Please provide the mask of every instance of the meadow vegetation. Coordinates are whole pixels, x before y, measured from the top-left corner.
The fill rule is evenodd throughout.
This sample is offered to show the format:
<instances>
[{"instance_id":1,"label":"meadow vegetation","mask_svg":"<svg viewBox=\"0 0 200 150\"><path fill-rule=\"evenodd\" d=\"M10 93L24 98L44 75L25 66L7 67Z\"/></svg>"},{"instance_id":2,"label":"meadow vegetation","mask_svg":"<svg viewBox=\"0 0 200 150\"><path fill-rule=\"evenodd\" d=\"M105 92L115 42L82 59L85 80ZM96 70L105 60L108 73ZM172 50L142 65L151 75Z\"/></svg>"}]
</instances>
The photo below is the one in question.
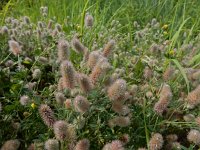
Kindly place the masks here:
<instances>
[{"instance_id":1,"label":"meadow vegetation","mask_svg":"<svg viewBox=\"0 0 200 150\"><path fill-rule=\"evenodd\" d=\"M9 0L1 3L0 10L0 144L1 150L38 150L42 149L51 150L132 150L160 150L164 149L173 150L189 150L198 149L200 145L200 115L199 111L200 99L200 12L200 0L190 0L95 0Z\"/></svg>"}]
</instances>

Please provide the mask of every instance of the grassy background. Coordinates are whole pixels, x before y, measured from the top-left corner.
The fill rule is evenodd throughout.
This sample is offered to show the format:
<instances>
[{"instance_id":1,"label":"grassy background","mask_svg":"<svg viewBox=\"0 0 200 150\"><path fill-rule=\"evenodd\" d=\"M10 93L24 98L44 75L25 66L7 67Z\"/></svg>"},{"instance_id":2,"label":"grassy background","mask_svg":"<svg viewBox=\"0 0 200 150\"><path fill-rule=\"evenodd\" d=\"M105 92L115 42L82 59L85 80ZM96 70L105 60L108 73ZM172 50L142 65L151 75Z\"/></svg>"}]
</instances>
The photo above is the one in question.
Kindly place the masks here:
<instances>
[{"instance_id":1,"label":"grassy background","mask_svg":"<svg viewBox=\"0 0 200 150\"><path fill-rule=\"evenodd\" d=\"M63 0L56 1L58 0L9 0L7 4L5 4L0 12L0 25L3 25L4 19L8 16L12 16L17 18L25 15L30 17L32 21L37 21L41 19L39 7L43 6L47 6L49 9L49 13L47 18L52 18L55 16L60 24L63 25L64 29L67 33L74 29L78 31L82 35L84 31L83 30L84 13L89 12L94 16L95 20L95 26L94 33L98 33L104 27L109 27L109 24L114 20L119 21L122 27L115 29L117 33L122 34L129 34L132 36L129 38L133 39L135 31L136 31L132 23L136 20L139 24L144 25L151 21L155 17L161 24L161 26L165 24L169 25L168 35L170 40L175 40L175 36L180 35L176 32L179 30L183 32L186 31L190 33L188 36L188 41L197 34L200 29L200 20L199 16L200 12L200 0L194 0L193 1L187 0L108 0ZM70 27L68 24L68 22L73 23ZM174 43L175 44L180 41L176 40ZM129 48L135 44L131 43ZM93 43L87 43L90 45ZM180 28L181 24L183 26Z\"/></svg>"},{"instance_id":2,"label":"grassy background","mask_svg":"<svg viewBox=\"0 0 200 150\"><path fill-rule=\"evenodd\" d=\"M176 32L178 27L182 24L182 22L188 18L190 18L185 27L190 28L194 26L193 31L195 32L199 30L200 26L200 20L198 14L200 14L200 0L194 0L193 1L187 0L122 0L94 0L61 0L57 1L51 0L11 0L5 5L4 5L0 15L1 15L1 25L5 17L9 15L16 16L16 17L25 15L30 16L32 20L40 20L39 9L42 6L48 6L49 10L49 16L51 17L55 16L61 24L63 24L68 15L69 17L74 23L81 24L81 18L83 10L86 5L86 11L90 12L95 18L95 23L99 26L105 26L114 19L120 21L121 24L124 25L124 30L120 31L127 32L134 32L133 21L137 20L140 24L145 24L153 18L157 18L162 24L170 24L171 30L170 34L172 35Z\"/></svg>"}]
</instances>

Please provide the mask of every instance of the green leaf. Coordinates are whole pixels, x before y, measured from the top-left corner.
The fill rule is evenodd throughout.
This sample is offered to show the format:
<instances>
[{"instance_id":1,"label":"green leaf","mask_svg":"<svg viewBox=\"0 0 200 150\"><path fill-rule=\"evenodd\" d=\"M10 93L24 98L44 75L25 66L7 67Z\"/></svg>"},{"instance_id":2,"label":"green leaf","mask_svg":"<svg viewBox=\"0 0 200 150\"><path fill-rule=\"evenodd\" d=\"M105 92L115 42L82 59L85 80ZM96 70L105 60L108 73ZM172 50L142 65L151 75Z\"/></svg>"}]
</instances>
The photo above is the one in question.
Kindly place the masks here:
<instances>
[{"instance_id":1,"label":"green leaf","mask_svg":"<svg viewBox=\"0 0 200 150\"><path fill-rule=\"evenodd\" d=\"M25 60L21 63L26 64L31 64L31 62L27 60Z\"/></svg>"},{"instance_id":2,"label":"green leaf","mask_svg":"<svg viewBox=\"0 0 200 150\"><path fill-rule=\"evenodd\" d=\"M14 111L12 110L17 110L17 107L18 103L14 102L16 103L10 104L12 105L7 105L4 107L4 111L7 113L10 113Z\"/></svg>"}]
</instances>

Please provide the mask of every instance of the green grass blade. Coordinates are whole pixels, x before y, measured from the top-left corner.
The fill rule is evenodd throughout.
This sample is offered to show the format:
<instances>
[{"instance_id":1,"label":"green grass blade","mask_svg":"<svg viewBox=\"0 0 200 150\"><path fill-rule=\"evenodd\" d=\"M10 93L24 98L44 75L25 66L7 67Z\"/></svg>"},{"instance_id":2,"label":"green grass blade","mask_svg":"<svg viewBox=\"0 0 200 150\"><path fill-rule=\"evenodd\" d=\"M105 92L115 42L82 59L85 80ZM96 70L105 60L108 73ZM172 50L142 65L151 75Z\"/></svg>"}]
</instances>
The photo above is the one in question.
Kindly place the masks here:
<instances>
[{"instance_id":1,"label":"green grass blade","mask_svg":"<svg viewBox=\"0 0 200 150\"><path fill-rule=\"evenodd\" d=\"M89 0L86 1L88 2L86 2L82 12L81 25L81 37L83 35L84 29L84 22L86 11L87 5L88 7Z\"/></svg>"},{"instance_id":2,"label":"green grass blade","mask_svg":"<svg viewBox=\"0 0 200 150\"><path fill-rule=\"evenodd\" d=\"M183 21L178 30L174 35L175 36L173 36L171 41L172 41L169 47L169 50L173 49L179 37L180 33L182 29L185 24L190 18L187 18L187 19Z\"/></svg>"},{"instance_id":3,"label":"green grass blade","mask_svg":"<svg viewBox=\"0 0 200 150\"><path fill-rule=\"evenodd\" d=\"M196 55L190 60L189 64L190 66L195 64L196 62L196 64L200 63L200 53Z\"/></svg>"},{"instance_id":4,"label":"green grass blade","mask_svg":"<svg viewBox=\"0 0 200 150\"><path fill-rule=\"evenodd\" d=\"M188 94L190 90L189 81L184 70L184 69L179 62L175 59L171 59L171 60L176 66L180 71L186 83L187 87L187 88Z\"/></svg>"},{"instance_id":5,"label":"green grass blade","mask_svg":"<svg viewBox=\"0 0 200 150\"><path fill-rule=\"evenodd\" d=\"M12 4L11 1L13 0L9 0L5 7L4 6L3 12L3 16L1 22L1 26L3 23L9 8Z\"/></svg>"}]
</instances>

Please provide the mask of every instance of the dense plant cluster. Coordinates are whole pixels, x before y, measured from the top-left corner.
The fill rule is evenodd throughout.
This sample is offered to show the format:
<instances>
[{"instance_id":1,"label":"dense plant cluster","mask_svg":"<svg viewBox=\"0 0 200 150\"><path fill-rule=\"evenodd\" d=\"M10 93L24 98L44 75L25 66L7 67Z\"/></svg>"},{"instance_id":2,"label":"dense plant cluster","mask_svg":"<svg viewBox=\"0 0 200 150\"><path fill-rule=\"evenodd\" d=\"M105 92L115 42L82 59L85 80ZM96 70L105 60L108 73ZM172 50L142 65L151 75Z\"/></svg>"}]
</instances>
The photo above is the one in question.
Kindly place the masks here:
<instances>
[{"instance_id":1,"label":"dense plant cluster","mask_svg":"<svg viewBox=\"0 0 200 150\"><path fill-rule=\"evenodd\" d=\"M81 27L81 35L75 30L69 31L65 30L65 26L73 26L72 22L67 22L63 25L56 22L56 18L48 19L48 7L41 7L42 19L36 23L32 22L27 15L18 19L10 17L5 19L5 25L1 27L0 44L1 50L0 65L0 145L2 150L10 150L25 149L32 150L39 149L56 150L60 149L79 150L100 149L104 150L145 149L155 150L166 149L180 149L188 147L197 148L200 144L200 133L198 129L200 125L199 109L200 99L200 85L199 44L200 36L196 36L193 41L188 41L189 32L182 33L180 29L169 41L169 25L161 25L156 19L152 19L144 28L135 21L133 25L136 31L133 35L129 34L119 34L114 31L122 26L119 21L113 20L108 27L102 27L101 32L97 34L93 32L95 25L93 16L89 12L85 14L84 26Z\"/></svg>"}]
</instances>

